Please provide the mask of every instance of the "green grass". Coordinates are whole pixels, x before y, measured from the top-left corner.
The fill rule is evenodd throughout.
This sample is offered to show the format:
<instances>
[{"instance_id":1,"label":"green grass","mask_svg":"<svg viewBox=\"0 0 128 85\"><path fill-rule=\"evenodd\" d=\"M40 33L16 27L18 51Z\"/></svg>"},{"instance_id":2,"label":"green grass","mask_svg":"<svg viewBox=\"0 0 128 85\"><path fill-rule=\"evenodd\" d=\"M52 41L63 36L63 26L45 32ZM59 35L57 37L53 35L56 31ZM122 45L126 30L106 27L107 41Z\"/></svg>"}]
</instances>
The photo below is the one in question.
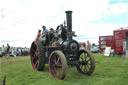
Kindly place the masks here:
<instances>
[{"instance_id":1,"label":"green grass","mask_svg":"<svg viewBox=\"0 0 128 85\"><path fill-rule=\"evenodd\" d=\"M48 65L46 67L44 72L40 72L36 71L33 70L30 62L30 58L28 56L22 57L12 57L9 59L0 58L0 80L3 80L3 76L6 75L7 79L6 85L128 85L128 59L119 56L109 57L104 57L103 54L94 54L96 63L96 67L94 73L90 76L83 75L79 73L75 67L71 68L68 68L67 73L67 74L64 80L58 80L53 78L49 72Z\"/></svg>"}]
</instances>

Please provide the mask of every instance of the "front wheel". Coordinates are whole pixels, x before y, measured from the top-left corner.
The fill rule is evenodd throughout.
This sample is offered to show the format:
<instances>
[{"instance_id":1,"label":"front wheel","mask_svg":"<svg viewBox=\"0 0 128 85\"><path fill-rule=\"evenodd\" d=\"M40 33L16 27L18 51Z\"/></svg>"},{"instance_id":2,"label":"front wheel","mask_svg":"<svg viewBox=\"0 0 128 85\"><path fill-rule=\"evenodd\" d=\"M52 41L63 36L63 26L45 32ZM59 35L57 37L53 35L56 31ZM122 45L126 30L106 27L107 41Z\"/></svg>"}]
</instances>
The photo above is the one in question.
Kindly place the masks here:
<instances>
[{"instance_id":1,"label":"front wheel","mask_svg":"<svg viewBox=\"0 0 128 85\"><path fill-rule=\"evenodd\" d=\"M65 55L60 51L53 51L50 56L49 61L49 69L51 74L54 78L63 80L64 79L66 75L67 63Z\"/></svg>"},{"instance_id":2,"label":"front wheel","mask_svg":"<svg viewBox=\"0 0 128 85\"><path fill-rule=\"evenodd\" d=\"M84 50L80 50L78 54L78 59L79 63L80 64L76 65L78 71L83 74L91 76L90 75L94 72L95 66L95 61L93 56L90 51L89 51L85 49Z\"/></svg>"}]
</instances>

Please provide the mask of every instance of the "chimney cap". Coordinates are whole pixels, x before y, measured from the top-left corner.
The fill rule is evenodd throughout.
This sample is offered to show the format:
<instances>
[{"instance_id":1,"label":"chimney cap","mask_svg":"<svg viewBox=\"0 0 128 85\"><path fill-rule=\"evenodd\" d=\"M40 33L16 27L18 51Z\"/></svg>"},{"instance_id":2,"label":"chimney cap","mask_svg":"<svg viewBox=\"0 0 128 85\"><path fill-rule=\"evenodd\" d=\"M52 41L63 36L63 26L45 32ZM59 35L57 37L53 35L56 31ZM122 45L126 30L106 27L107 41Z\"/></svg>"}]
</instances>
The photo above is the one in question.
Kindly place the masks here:
<instances>
[{"instance_id":1,"label":"chimney cap","mask_svg":"<svg viewBox=\"0 0 128 85\"><path fill-rule=\"evenodd\" d=\"M65 13L72 13L72 11L70 9L69 11L65 11Z\"/></svg>"}]
</instances>

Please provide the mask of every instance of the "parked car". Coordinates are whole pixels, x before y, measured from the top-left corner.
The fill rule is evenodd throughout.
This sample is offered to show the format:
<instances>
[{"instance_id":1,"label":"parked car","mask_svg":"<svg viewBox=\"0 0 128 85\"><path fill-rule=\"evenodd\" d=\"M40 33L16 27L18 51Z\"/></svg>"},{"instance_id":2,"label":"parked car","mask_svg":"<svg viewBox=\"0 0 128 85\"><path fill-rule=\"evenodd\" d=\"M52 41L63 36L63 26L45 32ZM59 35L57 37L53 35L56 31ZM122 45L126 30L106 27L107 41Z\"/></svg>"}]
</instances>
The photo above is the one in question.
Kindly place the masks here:
<instances>
[{"instance_id":1,"label":"parked car","mask_svg":"<svg viewBox=\"0 0 128 85\"><path fill-rule=\"evenodd\" d=\"M91 48L91 52L94 53L96 53L101 52L99 48L99 46L92 46Z\"/></svg>"}]
</instances>

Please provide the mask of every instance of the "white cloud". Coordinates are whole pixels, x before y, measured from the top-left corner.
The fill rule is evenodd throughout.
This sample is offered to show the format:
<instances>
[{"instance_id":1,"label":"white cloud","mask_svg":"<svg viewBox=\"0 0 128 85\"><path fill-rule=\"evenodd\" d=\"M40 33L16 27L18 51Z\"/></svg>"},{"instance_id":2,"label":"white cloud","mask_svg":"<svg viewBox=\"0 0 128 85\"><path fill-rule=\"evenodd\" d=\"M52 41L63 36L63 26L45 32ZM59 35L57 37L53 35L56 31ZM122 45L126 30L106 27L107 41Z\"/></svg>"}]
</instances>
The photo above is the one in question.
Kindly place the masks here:
<instances>
[{"instance_id":1,"label":"white cloud","mask_svg":"<svg viewBox=\"0 0 128 85\"><path fill-rule=\"evenodd\" d=\"M128 3L119 2L115 4L113 4L108 6L108 10L105 10L104 14L105 16L114 15L120 15L126 13L128 14Z\"/></svg>"}]
</instances>

